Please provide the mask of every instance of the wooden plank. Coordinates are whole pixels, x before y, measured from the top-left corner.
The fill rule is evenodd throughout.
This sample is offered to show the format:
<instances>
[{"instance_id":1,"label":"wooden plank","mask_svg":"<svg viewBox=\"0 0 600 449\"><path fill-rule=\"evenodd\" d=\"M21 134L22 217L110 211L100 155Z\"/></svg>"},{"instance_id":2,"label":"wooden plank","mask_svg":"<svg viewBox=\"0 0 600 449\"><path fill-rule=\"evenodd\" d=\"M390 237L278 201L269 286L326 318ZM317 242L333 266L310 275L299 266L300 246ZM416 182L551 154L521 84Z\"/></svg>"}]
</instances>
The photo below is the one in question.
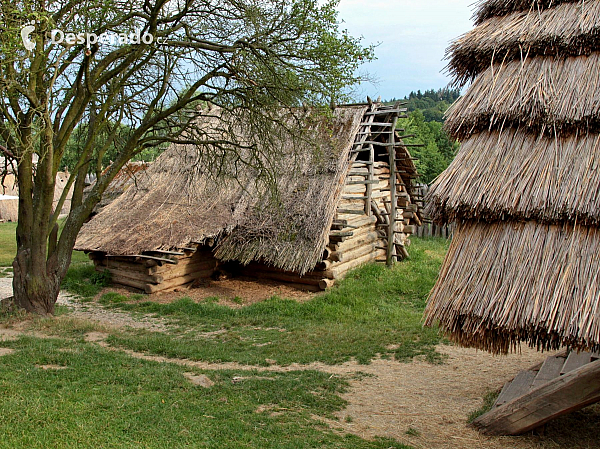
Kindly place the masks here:
<instances>
[{"instance_id":1,"label":"wooden plank","mask_svg":"<svg viewBox=\"0 0 600 449\"><path fill-rule=\"evenodd\" d=\"M153 250L152 250L148 251L144 251L143 254L155 254L153 253L160 254L174 256L185 256L185 253L176 251Z\"/></svg>"},{"instance_id":2,"label":"wooden plank","mask_svg":"<svg viewBox=\"0 0 600 449\"><path fill-rule=\"evenodd\" d=\"M530 391L537 373L533 371L526 370L519 373L505 390L503 395L499 396L495 404L498 407L519 397Z\"/></svg>"},{"instance_id":3,"label":"wooden plank","mask_svg":"<svg viewBox=\"0 0 600 449\"><path fill-rule=\"evenodd\" d=\"M337 209L337 213L340 214L346 214L353 215L351 214L358 215L362 215L364 214L364 210L359 210L341 209Z\"/></svg>"},{"instance_id":4,"label":"wooden plank","mask_svg":"<svg viewBox=\"0 0 600 449\"><path fill-rule=\"evenodd\" d=\"M533 383L532 388L535 389L552 380L559 376L563 367L565 363L566 358L559 356L550 356L552 357L547 357L540 369Z\"/></svg>"},{"instance_id":5,"label":"wooden plank","mask_svg":"<svg viewBox=\"0 0 600 449\"><path fill-rule=\"evenodd\" d=\"M562 375L563 375L571 371L591 362L591 353L587 352L583 352L571 351L568 356L566 361L560 373Z\"/></svg>"},{"instance_id":6,"label":"wooden plank","mask_svg":"<svg viewBox=\"0 0 600 449\"><path fill-rule=\"evenodd\" d=\"M120 258L124 259L135 258L141 259L150 260L162 263L176 264L179 262L178 261L166 258L157 257L146 255L140 254L135 255L122 256L114 255L108 255L105 257L110 258Z\"/></svg>"},{"instance_id":7,"label":"wooden plank","mask_svg":"<svg viewBox=\"0 0 600 449\"><path fill-rule=\"evenodd\" d=\"M386 262L389 267L394 263L393 257L395 252L394 241L394 232L396 228L397 189L396 182L396 156L395 151L388 150L389 159L390 181L390 206L388 210L390 214L389 221L388 237L387 254L387 258ZM395 147L395 134L391 134L389 141L389 147ZM393 128L395 131L398 119L396 115L393 120Z\"/></svg>"},{"instance_id":8,"label":"wooden plank","mask_svg":"<svg viewBox=\"0 0 600 449\"><path fill-rule=\"evenodd\" d=\"M518 435L533 429L557 417L600 401L600 359L565 374L530 392L488 412L475 420L472 424L485 435Z\"/></svg>"}]
</instances>

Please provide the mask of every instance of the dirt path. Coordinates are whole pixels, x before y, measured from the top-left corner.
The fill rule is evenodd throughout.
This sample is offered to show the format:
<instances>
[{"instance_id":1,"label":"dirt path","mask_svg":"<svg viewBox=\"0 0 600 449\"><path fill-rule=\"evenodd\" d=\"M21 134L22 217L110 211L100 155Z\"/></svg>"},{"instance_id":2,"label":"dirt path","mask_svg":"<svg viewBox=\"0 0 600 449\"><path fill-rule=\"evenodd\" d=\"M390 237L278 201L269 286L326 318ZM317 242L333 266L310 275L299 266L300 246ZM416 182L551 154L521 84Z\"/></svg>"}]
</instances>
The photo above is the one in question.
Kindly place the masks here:
<instances>
[{"instance_id":1,"label":"dirt path","mask_svg":"<svg viewBox=\"0 0 600 449\"><path fill-rule=\"evenodd\" d=\"M226 369L277 372L312 369L345 376L361 372L367 374L351 381L351 388L343 396L348 403L347 408L337 414L339 421L325 421L334 429L355 434L364 438L389 437L418 448L429 449L480 449L597 448L600 437L600 407L596 406L555 421L547 426L544 435L530 435L519 437L488 438L482 436L466 424L467 415L480 406L483 396L487 391L498 388L518 372L544 359L549 354L542 354L525 347L521 353L502 357L494 357L486 353L452 346L440 345L437 350L448 356L444 364L434 365L418 360L406 364L390 360L375 360L369 365L359 365L353 362L332 366L322 364L258 367L230 363L218 364L152 356L127 350L127 354L139 358L205 370L221 370ZM126 313L106 310L93 303L83 304L62 294L59 302L72 308L71 317L95 321L106 327L131 327L162 331L166 329L163 320L152 318L136 318ZM104 342L107 334L96 332L88 334L87 340L113 350ZM19 329L0 329L0 341L18 337ZM0 278L0 299L7 284L10 289L10 278Z\"/></svg>"}]
</instances>

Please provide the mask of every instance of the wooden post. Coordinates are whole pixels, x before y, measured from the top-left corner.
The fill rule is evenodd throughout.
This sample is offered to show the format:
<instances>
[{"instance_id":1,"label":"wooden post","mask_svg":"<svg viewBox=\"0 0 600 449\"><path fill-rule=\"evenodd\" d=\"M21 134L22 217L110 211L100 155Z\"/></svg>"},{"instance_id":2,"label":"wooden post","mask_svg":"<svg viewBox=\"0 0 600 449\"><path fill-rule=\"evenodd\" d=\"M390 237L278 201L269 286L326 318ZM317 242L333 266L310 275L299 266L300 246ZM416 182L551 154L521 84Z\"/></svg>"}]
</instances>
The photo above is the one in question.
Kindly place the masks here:
<instances>
[{"instance_id":1,"label":"wooden post","mask_svg":"<svg viewBox=\"0 0 600 449\"><path fill-rule=\"evenodd\" d=\"M367 181L373 181L374 177L374 148L373 144L369 144L369 160L370 164L368 166L368 176ZM369 183L366 188L365 212L370 217L372 213L371 206L371 201L373 189L373 185Z\"/></svg>"},{"instance_id":2,"label":"wooden post","mask_svg":"<svg viewBox=\"0 0 600 449\"><path fill-rule=\"evenodd\" d=\"M397 199L396 165L395 136L395 130L398 119L398 114L394 113L392 117L392 128L389 137L389 144L388 148L390 177L390 210L388 234L388 238L386 264L390 267L394 261L395 239L396 221Z\"/></svg>"}]
</instances>

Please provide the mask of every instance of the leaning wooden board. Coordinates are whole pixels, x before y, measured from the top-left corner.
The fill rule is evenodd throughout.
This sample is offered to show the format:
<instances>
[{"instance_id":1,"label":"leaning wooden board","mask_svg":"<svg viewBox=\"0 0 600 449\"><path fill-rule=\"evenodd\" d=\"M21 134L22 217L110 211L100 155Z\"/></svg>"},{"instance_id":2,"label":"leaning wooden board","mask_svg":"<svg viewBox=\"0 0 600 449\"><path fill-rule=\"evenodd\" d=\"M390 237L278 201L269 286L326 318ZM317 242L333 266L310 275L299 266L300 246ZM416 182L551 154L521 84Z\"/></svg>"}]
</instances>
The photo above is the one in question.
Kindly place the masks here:
<instances>
[{"instance_id":1,"label":"leaning wooden board","mask_svg":"<svg viewBox=\"0 0 600 449\"><path fill-rule=\"evenodd\" d=\"M582 408L600 401L600 359L569 372L534 390L507 403L477 418L472 424L483 433L489 435L518 435L537 427L557 417Z\"/></svg>"}]
</instances>

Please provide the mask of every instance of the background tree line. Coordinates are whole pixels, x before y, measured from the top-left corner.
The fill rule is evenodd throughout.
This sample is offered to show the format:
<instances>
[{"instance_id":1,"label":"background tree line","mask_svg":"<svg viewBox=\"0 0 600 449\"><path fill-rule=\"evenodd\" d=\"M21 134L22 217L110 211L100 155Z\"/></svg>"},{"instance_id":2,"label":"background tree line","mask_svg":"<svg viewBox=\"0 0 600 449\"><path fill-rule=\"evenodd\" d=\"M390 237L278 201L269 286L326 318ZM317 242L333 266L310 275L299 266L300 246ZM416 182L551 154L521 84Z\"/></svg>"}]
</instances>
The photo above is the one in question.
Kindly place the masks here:
<instances>
[{"instance_id":1,"label":"background tree line","mask_svg":"<svg viewBox=\"0 0 600 449\"><path fill-rule=\"evenodd\" d=\"M417 159L415 162L421 175L420 182L430 183L444 170L445 170L453 159L459 147L459 143L449 137L443 128L444 115L447 110L460 96L460 89L442 89L432 90L412 92L401 101L405 102L409 112L409 118L400 120L398 126L405 129L406 136L414 133L415 137L403 139L408 144L422 144L423 147L410 147L410 154ZM390 103L397 101L397 99L392 99Z\"/></svg>"}]
</instances>

